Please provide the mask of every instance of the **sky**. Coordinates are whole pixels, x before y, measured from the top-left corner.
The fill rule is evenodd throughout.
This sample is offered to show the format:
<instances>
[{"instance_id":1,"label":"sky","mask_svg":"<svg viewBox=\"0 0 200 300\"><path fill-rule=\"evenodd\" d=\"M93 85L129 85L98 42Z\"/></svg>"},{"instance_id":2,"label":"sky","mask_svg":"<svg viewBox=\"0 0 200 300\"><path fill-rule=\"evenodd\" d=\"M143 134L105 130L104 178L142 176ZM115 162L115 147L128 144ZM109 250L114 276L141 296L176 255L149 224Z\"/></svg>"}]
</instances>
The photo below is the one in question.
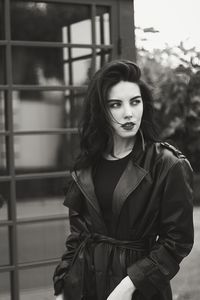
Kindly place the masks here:
<instances>
[{"instance_id":1,"label":"sky","mask_svg":"<svg viewBox=\"0 0 200 300\"><path fill-rule=\"evenodd\" d=\"M144 34L142 30L136 30L136 44L145 46L146 49L159 48L163 48L167 44L172 47L179 45L182 40L184 42L184 46L188 49L195 46L200 52L200 0L134 0L135 14L135 27L147 28L152 27L160 32L158 33L146 33ZM141 38L146 38L150 41L142 41Z\"/></svg>"}]
</instances>

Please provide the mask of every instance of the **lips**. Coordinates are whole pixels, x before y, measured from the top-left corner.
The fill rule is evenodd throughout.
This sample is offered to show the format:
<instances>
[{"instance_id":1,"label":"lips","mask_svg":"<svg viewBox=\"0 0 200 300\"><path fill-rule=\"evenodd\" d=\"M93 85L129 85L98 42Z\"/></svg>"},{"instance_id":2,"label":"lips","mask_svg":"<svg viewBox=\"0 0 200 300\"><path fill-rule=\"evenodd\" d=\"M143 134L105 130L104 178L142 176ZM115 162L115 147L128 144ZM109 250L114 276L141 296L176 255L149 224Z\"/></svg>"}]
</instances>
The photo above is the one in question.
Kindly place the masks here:
<instances>
[{"instance_id":1,"label":"lips","mask_svg":"<svg viewBox=\"0 0 200 300\"><path fill-rule=\"evenodd\" d=\"M135 124L136 123L130 122L126 122L128 123L124 123L121 127L126 130L130 130L134 128Z\"/></svg>"}]
</instances>

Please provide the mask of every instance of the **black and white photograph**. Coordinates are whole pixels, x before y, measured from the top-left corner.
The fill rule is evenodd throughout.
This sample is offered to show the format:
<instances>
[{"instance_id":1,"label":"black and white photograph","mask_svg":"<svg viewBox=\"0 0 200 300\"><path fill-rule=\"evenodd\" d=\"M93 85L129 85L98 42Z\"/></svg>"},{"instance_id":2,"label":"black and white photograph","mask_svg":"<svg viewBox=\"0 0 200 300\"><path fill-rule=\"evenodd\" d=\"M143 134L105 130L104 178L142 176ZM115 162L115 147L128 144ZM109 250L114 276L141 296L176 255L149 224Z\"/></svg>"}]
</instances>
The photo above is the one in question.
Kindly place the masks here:
<instances>
[{"instance_id":1,"label":"black and white photograph","mask_svg":"<svg viewBox=\"0 0 200 300\"><path fill-rule=\"evenodd\" d=\"M200 20L200 0L0 0L0 300L200 300L200 40L199 36Z\"/></svg>"}]
</instances>

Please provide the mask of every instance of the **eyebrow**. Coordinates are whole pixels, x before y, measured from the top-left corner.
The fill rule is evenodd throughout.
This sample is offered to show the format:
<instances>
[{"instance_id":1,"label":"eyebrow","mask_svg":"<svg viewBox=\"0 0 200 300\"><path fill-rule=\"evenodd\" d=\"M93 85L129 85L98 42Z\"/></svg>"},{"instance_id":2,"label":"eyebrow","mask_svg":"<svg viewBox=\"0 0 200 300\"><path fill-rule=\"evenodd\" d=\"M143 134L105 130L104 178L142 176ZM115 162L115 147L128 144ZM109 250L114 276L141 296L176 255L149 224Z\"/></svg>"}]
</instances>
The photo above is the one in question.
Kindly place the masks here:
<instances>
[{"instance_id":1,"label":"eyebrow","mask_svg":"<svg viewBox=\"0 0 200 300\"><path fill-rule=\"evenodd\" d=\"M137 98L142 98L142 96L140 95L138 95L130 99L129 98L129 102L131 100L139 99ZM120 99L108 99L107 101L109 102L116 101L123 101Z\"/></svg>"}]
</instances>

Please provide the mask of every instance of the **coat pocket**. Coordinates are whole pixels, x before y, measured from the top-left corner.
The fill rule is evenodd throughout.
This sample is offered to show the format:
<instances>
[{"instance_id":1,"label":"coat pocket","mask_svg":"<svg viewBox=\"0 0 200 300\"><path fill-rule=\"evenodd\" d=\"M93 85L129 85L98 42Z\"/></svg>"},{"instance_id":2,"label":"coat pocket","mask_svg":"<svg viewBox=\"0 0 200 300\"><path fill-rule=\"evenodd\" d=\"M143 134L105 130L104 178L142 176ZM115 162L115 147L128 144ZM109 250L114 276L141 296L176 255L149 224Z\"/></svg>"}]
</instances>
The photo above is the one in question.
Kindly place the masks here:
<instances>
[{"instance_id":1,"label":"coat pocket","mask_svg":"<svg viewBox=\"0 0 200 300\"><path fill-rule=\"evenodd\" d=\"M84 259L82 255L78 255L76 259L71 266L64 278L64 299L67 300L80 300L84 299L83 295L83 291L84 271Z\"/></svg>"}]
</instances>

